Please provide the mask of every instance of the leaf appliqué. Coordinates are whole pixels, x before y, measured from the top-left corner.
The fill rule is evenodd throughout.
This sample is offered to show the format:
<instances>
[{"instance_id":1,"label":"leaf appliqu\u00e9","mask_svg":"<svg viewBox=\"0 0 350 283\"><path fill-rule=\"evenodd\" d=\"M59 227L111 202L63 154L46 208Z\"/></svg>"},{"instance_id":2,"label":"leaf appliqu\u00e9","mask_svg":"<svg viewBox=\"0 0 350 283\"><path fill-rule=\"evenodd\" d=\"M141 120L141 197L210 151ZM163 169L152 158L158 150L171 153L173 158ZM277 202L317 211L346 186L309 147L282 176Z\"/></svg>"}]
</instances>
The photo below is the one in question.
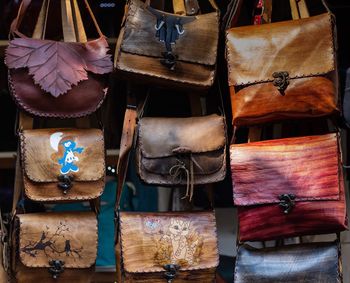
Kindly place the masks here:
<instances>
[{"instance_id":1,"label":"leaf appliqu\u00e9","mask_svg":"<svg viewBox=\"0 0 350 283\"><path fill-rule=\"evenodd\" d=\"M85 43L65 42L27 38L17 38L10 41L5 53L5 63L10 69L27 68L30 75L32 75L35 83L39 84L42 89L55 97L57 97L67 92L81 81L88 79L88 71L97 74L104 74L112 72L113 66L111 59L111 55L107 53L109 49L107 41L104 37L99 37L101 38Z\"/></svg>"}]
</instances>

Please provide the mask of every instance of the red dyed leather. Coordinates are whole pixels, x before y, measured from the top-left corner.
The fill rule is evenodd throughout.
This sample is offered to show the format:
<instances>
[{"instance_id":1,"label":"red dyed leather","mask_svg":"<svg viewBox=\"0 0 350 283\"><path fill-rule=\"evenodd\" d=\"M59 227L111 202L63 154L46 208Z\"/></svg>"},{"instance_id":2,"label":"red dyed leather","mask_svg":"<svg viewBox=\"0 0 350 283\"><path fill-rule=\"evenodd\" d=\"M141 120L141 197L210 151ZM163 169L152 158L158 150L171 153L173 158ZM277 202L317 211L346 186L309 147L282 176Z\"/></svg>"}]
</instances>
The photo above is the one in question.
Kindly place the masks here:
<instances>
[{"instance_id":1,"label":"red dyed leather","mask_svg":"<svg viewBox=\"0 0 350 283\"><path fill-rule=\"evenodd\" d=\"M339 156L339 150L337 134L329 134L325 135L265 141L246 144L231 145L230 152L234 199L234 203L238 206L238 212L240 235L240 241L265 240L304 235L339 232L347 228L347 223L343 179ZM292 194L296 195L295 206L289 214L285 214L279 204L279 198L280 194Z\"/></svg>"},{"instance_id":2,"label":"red dyed leather","mask_svg":"<svg viewBox=\"0 0 350 283\"><path fill-rule=\"evenodd\" d=\"M92 113L100 107L107 93L107 78L106 74L111 72L113 68L111 57L108 53L108 44L105 38L101 36L100 38L86 43L64 42L26 38L18 38L11 40L6 51L5 62L9 68L9 84L12 95L20 108L35 116L46 117L71 118L81 117Z\"/></svg>"}]
</instances>

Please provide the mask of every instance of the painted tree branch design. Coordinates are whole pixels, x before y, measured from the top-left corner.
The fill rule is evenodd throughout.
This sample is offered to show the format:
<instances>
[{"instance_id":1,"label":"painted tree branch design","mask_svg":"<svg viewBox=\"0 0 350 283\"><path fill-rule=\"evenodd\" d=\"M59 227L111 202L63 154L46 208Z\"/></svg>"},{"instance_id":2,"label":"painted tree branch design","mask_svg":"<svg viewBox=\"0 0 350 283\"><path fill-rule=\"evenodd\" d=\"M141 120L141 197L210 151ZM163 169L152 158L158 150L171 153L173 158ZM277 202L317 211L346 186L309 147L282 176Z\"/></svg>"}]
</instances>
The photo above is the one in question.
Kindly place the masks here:
<instances>
[{"instance_id":1,"label":"painted tree branch design","mask_svg":"<svg viewBox=\"0 0 350 283\"><path fill-rule=\"evenodd\" d=\"M46 226L46 231L42 231L39 240L35 241L29 241L26 245L21 248L21 252L27 254L32 257L37 257L40 252L43 252L48 258L52 258L52 255L56 254L57 255L64 255L67 257L71 256L74 257L82 258L81 253L83 251L83 247L75 248L71 247L71 240L65 238L65 233L69 232L69 228L66 223L60 222L56 230L52 235L50 232L50 227ZM58 246L63 246L64 243L64 247L60 249Z\"/></svg>"}]
</instances>

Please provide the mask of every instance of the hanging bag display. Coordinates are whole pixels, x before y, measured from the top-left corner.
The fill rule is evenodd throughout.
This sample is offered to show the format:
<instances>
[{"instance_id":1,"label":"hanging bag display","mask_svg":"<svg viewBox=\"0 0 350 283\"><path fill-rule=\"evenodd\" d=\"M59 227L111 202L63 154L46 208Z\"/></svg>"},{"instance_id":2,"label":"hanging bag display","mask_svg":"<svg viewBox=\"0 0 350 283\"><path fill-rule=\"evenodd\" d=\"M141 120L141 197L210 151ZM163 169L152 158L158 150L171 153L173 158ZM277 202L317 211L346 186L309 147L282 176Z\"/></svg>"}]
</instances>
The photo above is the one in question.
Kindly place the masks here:
<instances>
[{"instance_id":1,"label":"hanging bag display","mask_svg":"<svg viewBox=\"0 0 350 283\"><path fill-rule=\"evenodd\" d=\"M238 248L234 274L234 283L249 283L253 282L266 283L296 283L294 282L303 283L313 282L322 283L342 283L340 252L339 242L312 243L296 245L287 245L282 247L257 249L245 244Z\"/></svg>"},{"instance_id":2,"label":"hanging bag display","mask_svg":"<svg viewBox=\"0 0 350 283\"><path fill-rule=\"evenodd\" d=\"M339 232L347 229L347 221L343 174L340 156L340 148L337 133L317 136L290 138L230 145L230 154L234 204L238 207L239 241L260 241L312 234L322 234Z\"/></svg>"},{"instance_id":3,"label":"hanging bag display","mask_svg":"<svg viewBox=\"0 0 350 283\"><path fill-rule=\"evenodd\" d=\"M151 118L149 117L141 118L138 125L138 130L136 148L136 163L137 171L140 177L145 183L163 185L187 185L187 196L192 197L194 185L212 183L220 181L224 179L226 175L226 136L225 117L214 114L208 116L185 118Z\"/></svg>"},{"instance_id":4,"label":"hanging bag display","mask_svg":"<svg viewBox=\"0 0 350 283\"><path fill-rule=\"evenodd\" d=\"M139 82L145 82L155 84L163 84L170 86L205 89L210 87L214 81L216 70L216 62L219 31L219 11L214 0L209 0L213 10L211 13L188 16L168 13L151 7L150 0L143 2L139 0L130 0L127 4L124 25L118 39L115 56L115 66L118 71L127 75L127 79L135 79Z\"/></svg>"},{"instance_id":5,"label":"hanging bag display","mask_svg":"<svg viewBox=\"0 0 350 283\"><path fill-rule=\"evenodd\" d=\"M15 227L12 237L12 244L13 272L18 283L57 282L67 282L84 283L91 282L94 271L94 266L97 254L97 221L95 213L91 212L81 212L65 213L42 213L20 214L16 215L14 223Z\"/></svg>"},{"instance_id":6,"label":"hanging bag display","mask_svg":"<svg viewBox=\"0 0 350 283\"><path fill-rule=\"evenodd\" d=\"M216 230L215 217L213 212L192 212L188 213L180 212L145 213L131 212L120 212L120 227L122 263L122 271L125 282L200 282L207 283L215 282L215 271L219 261Z\"/></svg>"},{"instance_id":7,"label":"hanging bag display","mask_svg":"<svg viewBox=\"0 0 350 283\"><path fill-rule=\"evenodd\" d=\"M36 201L72 201L91 200L97 198L102 194L105 183L105 153L103 132L98 129L36 129L32 130L24 130L19 133L20 139L21 161L23 172L24 193L30 199Z\"/></svg>"},{"instance_id":8,"label":"hanging bag display","mask_svg":"<svg viewBox=\"0 0 350 283\"><path fill-rule=\"evenodd\" d=\"M233 126L246 126L288 119L328 116L338 112L338 86L336 70L336 49L334 19L330 12L320 15L302 19L261 25L246 26L229 29L226 33L226 52L228 67L228 78L231 95Z\"/></svg>"},{"instance_id":9,"label":"hanging bag display","mask_svg":"<svg viewBox=\"0 0 350 283\"><path fill-rule=\"evenodd\" d=\"M108 50L108 44L97 23L87 1L85 0L85 4L99 35L98 39L85 42L69 42L45 40L45 27L40 38L29 38L17 30L32 0L23 0L19 9L18 15L11 25L11 33L14 38L10 41L5 53L5 63L9 69L9 89L15 101L20 108L32 115L43 117L74 118L88 115L97 110L101 105L107 93L107 74L112 72L113 66ZM47 3L47 10L51 3Z\"/></svg>"}]
</instances>

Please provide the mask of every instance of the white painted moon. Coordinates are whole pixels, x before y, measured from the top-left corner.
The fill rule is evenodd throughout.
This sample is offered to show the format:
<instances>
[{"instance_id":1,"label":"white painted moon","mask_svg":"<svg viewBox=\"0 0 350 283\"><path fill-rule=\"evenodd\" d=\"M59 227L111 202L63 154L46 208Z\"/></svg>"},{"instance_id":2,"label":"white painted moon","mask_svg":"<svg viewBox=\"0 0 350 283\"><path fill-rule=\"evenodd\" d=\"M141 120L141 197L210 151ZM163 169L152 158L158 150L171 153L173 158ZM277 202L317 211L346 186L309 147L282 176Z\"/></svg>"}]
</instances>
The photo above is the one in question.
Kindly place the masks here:
<instances>
[{"instance_id":1,"label":"white painted moon","mask_svg":"<svg viewBox=\"0 0 350 283\"><path fill-rule=\"evenodd\" d=\"M53 133L50 137L50 144L53 149L57 152L58 150L58 146L60 141L61 141L63 134L62 132L55 132L57 133Z\"/></svg>"}]
</instances>

